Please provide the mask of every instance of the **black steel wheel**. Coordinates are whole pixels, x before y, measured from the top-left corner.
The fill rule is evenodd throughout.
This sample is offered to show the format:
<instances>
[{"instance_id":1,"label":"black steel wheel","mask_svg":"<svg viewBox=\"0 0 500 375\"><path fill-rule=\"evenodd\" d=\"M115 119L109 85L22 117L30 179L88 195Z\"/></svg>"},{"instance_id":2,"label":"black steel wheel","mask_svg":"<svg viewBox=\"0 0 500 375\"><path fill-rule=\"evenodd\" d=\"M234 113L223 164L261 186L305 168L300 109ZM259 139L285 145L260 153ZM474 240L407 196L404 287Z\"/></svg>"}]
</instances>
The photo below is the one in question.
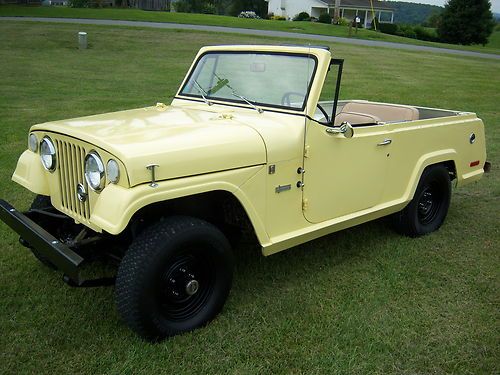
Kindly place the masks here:
<instances>
[{"instance_id":1,"label":"black steel wheel","mask_svg":"<svg viewBox=\"0 0 500 375\"><path fill-rule=\"evenodd\" d=\"M232 281L233 259L228 241L216 227L205 221L190 217L177 216L168 218L145 229L133 242L122 260L117 274L115 294L118 311L130 328L146 339L154 341L192 330L204 325L214 318L221 310L229 293Z\"/></svg>"},{"instance_id":2,"label":"black steel wheel","mask_svg":"<svg viewBox=\"0 0 500 375\"><path fill-rule=\"evenodd\" d=\"M161 283L158 284L156 289L157 297L160 303L160 308L163 315L170 320L175 321L182 321L190 318L197 314L206 302L213 290L215 282L214 267L212 263L212 259L200 249L193 248L175 256L169 263L166 270L161 277Z\"/></svg>"},{"instance_id":3,"label":"black steel wheel","mask_svg":"<svg viewBox=\"0 0 500 375\"><path fill-rule=\"evenodd\" d=\"M445 219L449 208L451 195L451 183L448 170L442 165L434 165L425 169L421 177L414 196L410 202L404 209L393 216L396 230L403 234L411 237L415 237L427 234L436 230L441 226Z\"/></svg>"},{"instance_id":4,"label":"black steel wheel","mask_svg":"<svg viewBox=\"0 0 500 375\"><path fill-rule=\"evenodd\" d=\"M426 186L424 190L421 193L417 205L417 209L418 219L421 224L427 225L433 221L436 217L442 204L442 191L435 186Z\"/></svg>"}]
</instances>

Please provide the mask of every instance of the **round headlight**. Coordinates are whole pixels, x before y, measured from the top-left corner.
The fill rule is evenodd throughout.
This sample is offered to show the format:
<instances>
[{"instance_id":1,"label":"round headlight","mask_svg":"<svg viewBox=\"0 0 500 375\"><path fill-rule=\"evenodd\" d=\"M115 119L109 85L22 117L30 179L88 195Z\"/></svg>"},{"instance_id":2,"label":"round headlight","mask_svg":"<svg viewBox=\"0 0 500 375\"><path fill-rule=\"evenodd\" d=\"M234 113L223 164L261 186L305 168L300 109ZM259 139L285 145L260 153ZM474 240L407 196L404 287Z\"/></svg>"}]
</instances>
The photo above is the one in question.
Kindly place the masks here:
<instances>
[{"instance_id":1,"label":"round headlight","mask_svg":"<svg viewBox=\"0 0 500 375\"><path fill-rule=\"evenodd\" d=\"M84 168L85 172L85 178L89 186L95 191L100 191L104 187L105 177L104 165L101 159L95 151L91 151L85 158Z\"/></svg>"},{"instance_id":2,"label":"round headlight","mask_svg":"<svg viewBox=\"0 0 500 375\"><path fill-rule=\"evenodd\" d=\"M40 153L41 161L45 169L52 172L55 170L56 164L56 150L54 145L51 139L46 135L42 140L40 144Z\"/></svg>"},{"instance_id":3,"label":"round headlight","mask_svg":"<svg viewBox=\"0 0 500 375\"><path fill-rule=\"evenodd\" d=\"M120 172L118 163L113 159L110 159L107 163L106 168L107 178L110 182L115 184L118 183L120 176Z\"/></svg>"},{"instance_id":4,"label":"round headlight","mask_svg":"<svg viewBox=\"0 0 500 375\"><path fill-rule=\"evenodd\" d=\"M29 134L28 147L32 152L37 152L38 148L38 139L34 133L30 133L32 134Z\"/></svg>"}]
</instances>

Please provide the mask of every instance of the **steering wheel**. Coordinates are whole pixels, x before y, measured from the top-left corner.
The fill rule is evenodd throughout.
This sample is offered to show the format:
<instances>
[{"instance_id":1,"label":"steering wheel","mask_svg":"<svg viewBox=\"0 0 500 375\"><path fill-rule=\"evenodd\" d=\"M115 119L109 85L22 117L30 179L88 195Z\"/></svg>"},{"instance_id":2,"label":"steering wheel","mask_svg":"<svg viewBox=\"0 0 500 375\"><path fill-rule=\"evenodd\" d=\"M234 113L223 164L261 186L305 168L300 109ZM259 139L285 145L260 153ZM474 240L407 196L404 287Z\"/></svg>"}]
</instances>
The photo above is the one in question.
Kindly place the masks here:
<instances>
[{"instance_id":1,"label":"steering wheel","mask_svg":"<svg viewBox=\"0 0 500 375\"><path fill-rule=\"evenodd\" d=\"M281 103L282 106L286 106L291 107L291 101L290 97L293 95L302 97L303 98L302 101L305 99L305 95L303 93L290 91L291 92L287 92L282 96Z\"/></svg>"},{"instance_id":2,"label":"steering wheel","mask_svg":"<svg viewBox=\"0 0 500 375\"><path fill-rule=\"evenodd\" d=\"M323 107L318 103L317 102L317 107L321 112L324 116L326 120L326 122L330 122L329 117L327 113Z\"/></svg>"}]
</instances>

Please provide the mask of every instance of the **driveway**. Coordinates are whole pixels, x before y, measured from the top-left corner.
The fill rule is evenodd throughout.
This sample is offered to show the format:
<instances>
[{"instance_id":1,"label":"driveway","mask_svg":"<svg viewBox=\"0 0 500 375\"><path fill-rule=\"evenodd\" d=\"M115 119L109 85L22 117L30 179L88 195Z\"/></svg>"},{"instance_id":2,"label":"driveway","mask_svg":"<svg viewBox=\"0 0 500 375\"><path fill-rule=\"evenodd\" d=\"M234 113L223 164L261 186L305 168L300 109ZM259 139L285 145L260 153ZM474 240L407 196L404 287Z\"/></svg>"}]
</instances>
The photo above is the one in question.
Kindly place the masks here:
<instances>
[{"instance_id":1,"label":"driveway","mask_svg":"<svg viewBox=\"0 0 500 375\"><path fill-rule=\"evenodd\" d=\"M500 59L500 55L485 53L450 49L415 45L398 43L359 39L330 36L276 31L213 26L170 23L136 21L114 20L86 19L64 18L24 17L0 17L1 21L18 21L49 22L79 24L98 25L125 26L167 29L194 30L199 31L222 33L231 33L248 35L287 38L307 40L315 42L319 42L342 43L354 45L377 47L394 48L403 50L420 51L485 58L494 59Z\"/></svg>"}]
</instances>

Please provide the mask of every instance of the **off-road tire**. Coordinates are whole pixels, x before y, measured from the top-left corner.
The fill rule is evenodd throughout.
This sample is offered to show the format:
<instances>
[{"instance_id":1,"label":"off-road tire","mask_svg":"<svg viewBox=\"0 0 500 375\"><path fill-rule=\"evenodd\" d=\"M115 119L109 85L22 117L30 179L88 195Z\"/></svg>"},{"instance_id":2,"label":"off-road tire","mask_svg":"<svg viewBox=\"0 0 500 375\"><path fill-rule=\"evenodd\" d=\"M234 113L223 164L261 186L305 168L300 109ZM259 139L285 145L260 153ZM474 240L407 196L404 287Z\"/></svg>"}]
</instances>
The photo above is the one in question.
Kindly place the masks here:
<instances>
[{"instance_id":1,"label":"off-road tire","mask_svg":"<svg viewBox=\"0 0 500 375\"><path fill-rule=\"evenodd\" d=\"M407 206L401 211L392 216L395 229L400 233L410 237L416 237L428 234L440 228L446 217L449 208L451 195L451 182L449 172L443 165L434 165L426 168L422 174L413 198Z\"/></svg>"},{"instance_id":2,"label":"off-road tire","mask_svg":"<svg viewBox=\"0 0 500 375\"><path fill-rule=\"evenodd\" d=\"M210 223L196 218L183 216L173 216L165 219L147 228L136 237L125 254L118 269L115 288L115 295L118 312L131 329L147 340L156 341L201 327L213 319L221 310L228 296L231 287L233 270L233 255L229 244L222 232ZM200 286L192 295L188 293L188 286L194 279Z\"/></svg>"}]
</instances>

